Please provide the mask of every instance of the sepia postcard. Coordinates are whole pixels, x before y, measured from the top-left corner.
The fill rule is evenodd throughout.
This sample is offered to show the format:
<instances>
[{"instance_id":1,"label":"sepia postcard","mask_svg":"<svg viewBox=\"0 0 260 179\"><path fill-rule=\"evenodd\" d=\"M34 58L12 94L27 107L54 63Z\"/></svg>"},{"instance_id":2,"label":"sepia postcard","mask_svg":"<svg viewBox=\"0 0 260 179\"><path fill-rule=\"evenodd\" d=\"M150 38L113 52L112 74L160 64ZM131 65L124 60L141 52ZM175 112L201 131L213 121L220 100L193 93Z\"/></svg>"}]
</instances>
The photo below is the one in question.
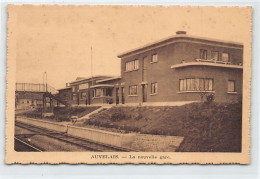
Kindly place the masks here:
<instances>
[{"instance_id":1,"label":"sepia postcard","mask_svg":"<svg viewBox=\"0 0 260 179\"><path fill-rule=\"evenodd\" d=\"M61 163L78 164L193 164L250 164L250 110L252 15L252 7L176 6L162 6L70 5L8 5L7 65L6 114L6 164L18 163L23 164L38 163L57 164Z\"/></svg>"}]
</instances>

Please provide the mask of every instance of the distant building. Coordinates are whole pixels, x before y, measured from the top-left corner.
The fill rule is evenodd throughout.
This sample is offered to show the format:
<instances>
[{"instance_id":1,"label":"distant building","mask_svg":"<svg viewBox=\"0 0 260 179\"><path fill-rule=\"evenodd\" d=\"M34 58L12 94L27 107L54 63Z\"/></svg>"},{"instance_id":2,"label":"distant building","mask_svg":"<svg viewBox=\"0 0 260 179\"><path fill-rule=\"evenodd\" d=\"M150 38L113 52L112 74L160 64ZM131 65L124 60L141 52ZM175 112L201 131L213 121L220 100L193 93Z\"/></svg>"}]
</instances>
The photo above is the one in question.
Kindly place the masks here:
<instances>
[{"instance_id":1,"label":"distant building","mask_svg":"<svg viewBox=\"0 0 260 179\"><path fill-rule=\"evenodd\" d=\"M66 88L66 94L69 90L70 91L70 95L69 95L68 99L72 105L79 105L106 104L110 104L115 103L116 99L115 94L114 87L120 78L121 77L101 76L93 76L95 77L85 78L78 78L74 81L70 83L70 88ZM64 89L60 90L59 90L61 94L65 93Z\"/></svg>"},{"instance_id":2,"label":"distant building","mask_svg":"<svg viewBox=\"0 0 260 179\"><path fill-rule=\"evenodd\" d=\"M216 102L233 102L238 100L242 97L243 71L243 44L234 42L190 36L183 31L178 31L174 36L128 51L117 56L121 59L121 77L108 77L102 76L90 78L82 78L70 83L71 93L71 104L102 104L106 103L121 104L159 103L200 101L202 96L209 94L214 94Z\"/></svg>"},{"instance_id":3,"label":"distant building","mask_svg":"<svg viewBox=\"0 0 260 179\"><path fill-rule=\"evenodd\" d=\"M67 84L66 83L66 88L58 89L58 95L59 99L60 99L69 104L72 102L70 102L72 98L72 96L71 98L72 92L72 88Z\"/></svg>"},{"instance_id":4,"label":"distant building","mask_svg":"<svg viewBox=\"0 0 260 179\"><path fill-rule=\"evenodd\" d=\"M49 85L44 84L24 83L16 83L15 96L15 101L16 109L34 109L41 108L43 105L43 101L45 93L48 92L54 94L58 92L55 89ZM49 105L50 105L50 99L46 99L48 100L46 104ZM56 100L54 103L57 104Z\"/></svg>"}]
</instances>

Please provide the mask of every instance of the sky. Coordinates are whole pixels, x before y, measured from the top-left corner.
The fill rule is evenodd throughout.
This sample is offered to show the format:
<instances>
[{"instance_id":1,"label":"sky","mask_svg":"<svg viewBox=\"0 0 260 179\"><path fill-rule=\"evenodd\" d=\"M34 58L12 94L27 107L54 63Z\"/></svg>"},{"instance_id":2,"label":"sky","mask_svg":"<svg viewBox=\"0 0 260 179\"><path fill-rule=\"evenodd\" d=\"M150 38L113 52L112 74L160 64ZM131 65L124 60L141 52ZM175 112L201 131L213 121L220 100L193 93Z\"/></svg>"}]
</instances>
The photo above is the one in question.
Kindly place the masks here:
<instances>
[{"instance_id":1,"label":"sky","mask_svg":"<svg viewBox=\"0 0 260 179\"><path fill-rule=\"evenodd\" d=\"M125 51L174 35L176 31L182 30L186 31L188 35L192 35L244 43L245 47L249 47L248 41L251 37L250 16L250 8L227 7L225 8L206 7L142 6L39 6L26 5L16 8L17 19L16 28L16 81L30 83L43 83L43 75L46 70L47 78L49 84L57 89L65 87L65 84L74 80L78 77L91 77L91 45L92 47L93 75L103 75L120 76L120 59L116 56Z\"/></svg>"}]
</instances>

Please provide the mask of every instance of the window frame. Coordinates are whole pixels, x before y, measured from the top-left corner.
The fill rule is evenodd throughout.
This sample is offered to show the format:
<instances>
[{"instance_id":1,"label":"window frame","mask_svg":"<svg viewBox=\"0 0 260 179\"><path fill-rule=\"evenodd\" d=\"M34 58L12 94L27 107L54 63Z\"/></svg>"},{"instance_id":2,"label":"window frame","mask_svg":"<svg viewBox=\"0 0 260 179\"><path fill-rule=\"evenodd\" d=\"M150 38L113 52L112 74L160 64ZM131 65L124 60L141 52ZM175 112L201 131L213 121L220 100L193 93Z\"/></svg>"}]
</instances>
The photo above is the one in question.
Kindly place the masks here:
<instances>
[{"instance_id":1,"label":"window frame","mask_svg":"<svg viewBox=\"0 0 260 179\"><path fill-rule=\"evenodd\" d=\"M182 78L184 79L179 79L179 92L213 92L214 90L214 79L212 78ZM206 82L208 85L207 89L206 87ZM203 86L203 89L201 89L201 86ZM190 83L189 85L187 84Z\"/></svg>"},{"instance_id":2,"label":"window frame","mask_svg":"<svg viewBox=\"0 0 260 179\"><path fill-rule=\"evenodd\" d=\"M158 53L153 53L151 57L151 63L158 63ZM156 61L154 61L154 56L156 56Z\"/></svg>"},{"instance_id":3,"label":"window frame","mask_svg":"<svg viewBox=\"0 0 260 179\"><path fill-rule=\"evenodd\" d=\"M72 98L73 102L75 100L77 100L77 94L75 93L72 94Z\"/></svg>"},{"instance_id":4,"label":"window frame","mask_svg":"<svg viewBox=\"0 0 260 179\"><path fill-rule=\"evenodd\" d=\"M140 66L139 64L139 60L137 59L134 60L125 62L125 72L136 71L134 70L139 70L139 66Z\"/></svg>"},{"instance_id":5,"label":"window frame","mask_svg":"<svg viewBox=\"0 0 260 179\"><path fill-rule=\"evenodd\" d=\"M149 94L157 94L158 92L158 83L157 82L153 82L152 84L151 82L151 92L150 90L151 93Z\"/></svg>"},{"instance_id":6,"label":"window frame","mask_svg":"<svg viewBox=\"0 0 260 179\"><path fill-rule=\"evenodd\" d=\"M230 93L235 92L236 92L236 81L234 80L228 80L227 91L228 92L232 92ZM229 83L232 82L233 82L233 91L230 91L229 88Z\"/></svg>"},{"instance_id":7,"label":"window frame","mask_svg":"<svg viewBox=\"0 0 260 179\"><path fill-rule=\"evenodd\" d=\"M217 61L219 61L220 57L219 53L220 55L219 51L211 51L211 59L213 59ZM213 57L213 53L217 53L217 59L214 59Z\"/></svg>"},{"instance_id":8,"label":"window frame","mask_svg":"<svg viewBox=\"0 0 260 179\"><path fill-rule=\"evenodd\" d=\"M81 92L81 99L86 99L87 95L87 93L85 92Z\"/></svg>"},{"instance_id":9,"label":"window frame","mask_svg":"<svg viewBox=\"0 0 260 179\"><path fill-rule=\"evenodd\" d=\"M76 92L76 86L72 86L72 92Z\"/></svg>"},{"instance_id":10,"label":"window frame","mask_svg":"<svg viewBox=\"0 0 260 179\"><path fill-rule=\"evenodd\" d=\"M230 53L228 52L222 52L221 61L226 62L230 62ZM227 54L228 56L228 57L227 61L224 61L223 58L223 54Z\"/></svg>"},{"instance_id":11,"label":"window frame","mask_svg":"<svg viewBox=\"0 0 260 179\"><path fill-rule=\"evenodd\" d=\"M200 59L207 60L208 56L208 50L204 49L200 49ZM204 56L202 59L202 52L206 52L205 54L203 53L203 56L206 55L205 59Z\"/></svg>"},{"instance_id":12,"label":"window frame","mask_svg":"<svg viewBox=\"0 0 260 179\"><path fill-rule=\"evenodd\" d=\"M128 95L131 96L137 96L138 92L138 85L130 85L129 88Z\"/></svg>"},{"instance_id":13,"label":"window frame","mask_svg":"<svg viewBox=\"0 0 260 179\"><path fill-rule=\"evenodd\" d=\"M103 97L103 92L105 91L101 88L94 88L93 93L93 97L96 98ZM100 95L96 95L98 94L97 91L99 91Z\"/></svg>"}]
</instances>

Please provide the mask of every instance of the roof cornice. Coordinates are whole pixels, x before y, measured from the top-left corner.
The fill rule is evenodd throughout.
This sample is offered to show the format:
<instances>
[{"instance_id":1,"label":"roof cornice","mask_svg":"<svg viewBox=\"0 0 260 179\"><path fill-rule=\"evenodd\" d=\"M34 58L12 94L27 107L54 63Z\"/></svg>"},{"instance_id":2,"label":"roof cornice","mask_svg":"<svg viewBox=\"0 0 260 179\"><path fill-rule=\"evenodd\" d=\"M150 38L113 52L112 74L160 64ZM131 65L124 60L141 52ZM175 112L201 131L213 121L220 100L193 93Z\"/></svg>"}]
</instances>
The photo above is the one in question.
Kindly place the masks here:
<instances>
[{"instance_id":1,"label":"roof cornice","mask_svg":"<svg viewBox=\"0 0 260 179\"><path fill-rule=\"evenodd\" d=\"M129 51L127 51L118 55L119 58L121 58L134 55L148 51L154 49L161 47L178 42L182 42L199 43L204 44L217 46L230 48L234 48L243 49L243 44L241 43L230 41L218 40L220 39L205 38L196 36L192 36L184 34L180 34L182 35L177 35L167 38L151 43L145 45L138 48L133 49Z\"/></svg>"}]
</instances>

